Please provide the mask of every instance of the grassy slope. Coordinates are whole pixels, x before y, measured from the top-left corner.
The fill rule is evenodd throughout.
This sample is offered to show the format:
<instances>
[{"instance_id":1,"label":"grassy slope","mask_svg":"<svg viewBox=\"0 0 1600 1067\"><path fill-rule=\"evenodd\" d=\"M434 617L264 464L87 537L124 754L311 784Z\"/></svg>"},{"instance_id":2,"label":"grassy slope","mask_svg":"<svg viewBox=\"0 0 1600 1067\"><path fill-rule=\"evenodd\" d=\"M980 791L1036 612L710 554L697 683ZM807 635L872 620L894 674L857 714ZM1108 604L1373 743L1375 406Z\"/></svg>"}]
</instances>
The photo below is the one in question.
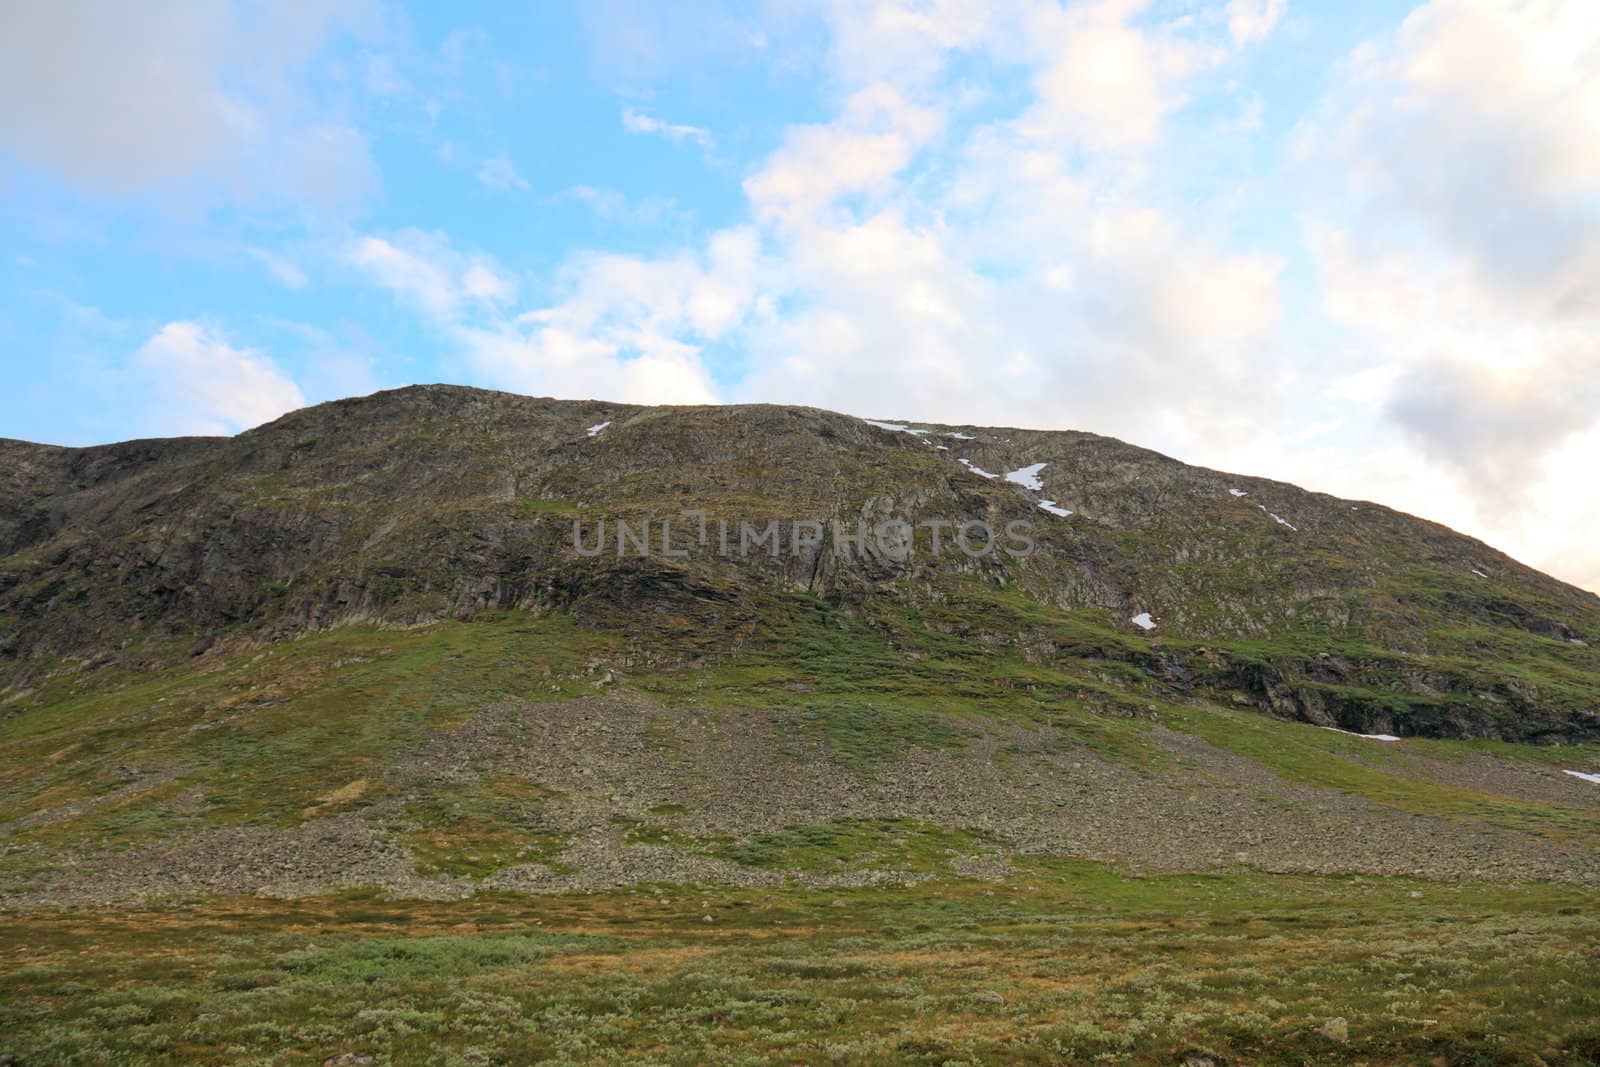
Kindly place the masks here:
<instances>
[{"instance_id":1,"label":"grassy slope","mask_svg":"<svg viewBox=\"0 0 1600 1067\"><path fill-rule=\"evenodd\" d=\"M920 888L816 892L682 887L542 898L484 896L451 905L390 901L359 893L286 903L209 898L149 908L22 913L0 926L0 1048L33 1063L314 1063L349 1050L386 1063L475 1063L547 1057L553 1062L1037 1063L1088 1061L1171 1064L1190 1048L1244 1063L1352 1062L1583 1063L1600 1054L1595 956L1600 895L1570 886L1503 887L1243 874L1141 878L1066 859L1031 861L1002 886L960 880L942 865L946 847L982 848L965 830L896 820L837 820L739 840L661 840L654 824L630 832L763 869L854 865L941 873ZM202 825L292 824L383 800L387 764L500 696L549 701L594 692L619 643L562 618L511 615L404 631L344 629L87 693L41 693L38 708L0 721L0 821L52 808L67 817L13 831L14 839L53 848L89 840L126 848ZM913 749L965 745L970 725L987 716L1058 728L1066 743L1156 770L1173 757L1150 738L1157 723L1200 736L1294 781L1359 793L1380 805L1586 841L1600 837L1592 810L1521 801L1404 774L1401 758L1367 742L1242 711L1176 699L1121 654L1146 647L1086 617L1018 614L1072 653L1037 663L1023 645L985 645L949 631L972 605L867 627L817 606L791 612L743 654L704 668L643 671L627 681L661 701L707 708L802 707L792 727L860 770ZM492 781L408 799L399 827L419 869L472 876L532 857L559 863L563 842L540 825L537 783ZM1421 743L1432 757L1595 760L1600 750L1436 741ZM1335 1015L1350 1019L1350 1043L1331 1043L1315 1030ZM194 788L207 798L192 810L166 802Z\"/></svg>"},{"instance_id":2,"label":"grassy slope","mask_svg":"<svg viewBox=\"0 0 1600 1067\"><path fill-rule=\"evenodd\" d=\"M44 702L43 706L0 723L0 820L103 796L118 788L117 767L181 768L177 777L158 786L162 797L135 793L95 807L87 819L59 826L61 833L107 833L133 830L115 819L192 786L204 786L209 801L199 818L208 823L295 821L375 797L382 766L435 730L460 721L507 693L528 700L555 699L588 691L587 663L604 642L555 617L547 620L512 619L484 625L447 623L411 631L335 630L217 662Z\"/></svg>"},{"instance_id":3,"label":"grassy slope","mask_svg":"<svg viewBox=\"0 0 1600 1067\"><path fill-rule=\"evenodd\" d=\"M1600 1055L1594 949L1600 930L1595 893L1555 887L1488 888L1389 881L1245 876L1134 878L1091 864L1052 862L999 886L942 883L911 889L752 893L680 886L561 898L482 898L452 905L404 904L355 895L291 902L220 899L156 910L33 915L0 928L0 1040L26 1064L314 1063L350 1052L383 1064L571 1063L934 1064L1102 1062L1168 1065L1195 1051L1232 1063L1587 1064ZM1334 1017L1348 1020L1348 1043L1333 1042L1319 1032Z\"/></svg>"},{"instance_id":4,"label":"grassy slope","mask_svg":"<svg viewBox=\"0 0 1600 1067\"><path fill-rule=\"evenodd\" d=\"M346 628L89 692L41 695L41 707L0 720L0 825L48 811L50 818L11 826L12 839L57 847L88 839L120 848L205 825L286 825L371 805L385 796L384 771L395 759L503 696L542 702L593 693L620 644L558 616L507 615L472 623L444 623L405 632ZM1056 729L1064 745L1088 747L1105 758L1158 769L1173 757L1148 736L1157 722L1249 758L1292 781L1357 793L1381 805L1591 841L1600 839L1600 822L1592 810L1516 800L1390 771L1381 748L1337 733L1177 697L1120 655L1135 639L1072 617L1051 615L1053 640L1074 654L1039 664L1017 647L990 647L909 619L872 630L816 605L794 612L745 653L706 668L645 671L627 681L658 700L708 709L789 707L797 743L821 739L837 759L864 772L909 750L962 746L973 724L988 718ZM423 798L407 810L415 844L433 837L431 869L473 865L467 846L452 860L449 841L477 835L509 862L522 848L510 835L520 825L536 851L547 852L560 843L538 836L535 795L509 806L480 795ZM1600 745L1543 748L1477 741L1418 741L1429 755L1553 760L1579 767L1600 758ZM205 796L197 807L172 802L194 789Z\"/></svg>"}]
</instances>

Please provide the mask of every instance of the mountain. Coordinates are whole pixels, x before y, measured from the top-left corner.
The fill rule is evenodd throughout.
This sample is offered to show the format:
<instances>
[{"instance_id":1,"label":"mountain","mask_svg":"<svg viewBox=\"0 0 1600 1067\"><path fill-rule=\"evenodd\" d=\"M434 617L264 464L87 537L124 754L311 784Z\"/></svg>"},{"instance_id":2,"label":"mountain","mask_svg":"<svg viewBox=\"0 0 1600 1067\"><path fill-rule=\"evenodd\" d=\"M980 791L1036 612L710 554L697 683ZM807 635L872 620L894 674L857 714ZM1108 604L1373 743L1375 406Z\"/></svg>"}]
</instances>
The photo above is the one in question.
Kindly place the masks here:
<instances>
[{"instance_id":1,"label":"mountain","mask_svg":"<svg viewBox=\"0 0 1600 1067\"><path fill-rule=\"evenodd\" d=\"M1091 856L1178 870L1243 862L1269 870L1592 879L1600 816L1591 780L1600 730L1600 601L1445 528L1378 506L1207 470L1093 434L871 421L815 409L769 406L639 407L427 386L324 404L232 438L190 438L73 449L6 441L0 459L0 898L32 902L112 899L197 889L296 893L349 884L446 897L487 887L557 889L707 878L735 883L1007 870L1021 856Z\"/></svg>"}]
</instances>

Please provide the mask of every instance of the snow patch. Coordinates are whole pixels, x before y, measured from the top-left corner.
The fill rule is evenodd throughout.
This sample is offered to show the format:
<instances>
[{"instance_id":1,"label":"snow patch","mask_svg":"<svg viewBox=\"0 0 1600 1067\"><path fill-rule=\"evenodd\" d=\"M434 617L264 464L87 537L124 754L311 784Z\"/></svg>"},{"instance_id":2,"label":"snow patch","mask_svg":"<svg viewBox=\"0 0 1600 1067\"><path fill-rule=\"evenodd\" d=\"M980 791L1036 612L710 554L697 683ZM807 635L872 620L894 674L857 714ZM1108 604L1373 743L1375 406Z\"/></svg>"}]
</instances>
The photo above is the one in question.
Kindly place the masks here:
<instances>
[{"instance_id":1,"label":"snow patch","mask_svg":"<svg viewBox=\"0 0 1600 1067\"><path fill-rule=\"evenodd\" d=\"M1297 532L1297 527L1278 515L1269 511L1265 506L1256 505L1266 514L1277 523L1286 527L1292 531Z\"/></svg>"},{"instance_id":2,"label":"snow patch","mask_svg":"<svg viewBox=\"0 0 1600 1067\"><path fill-rule=\"evenodd\" d=\"M1033 492L1039 492L1044 488L1039 474L1048 463L1040 462L1008 472L1004 476L1005 480ZM1072 511L1057 506L1056 501L1052 499L1042 499L1036 502L1038 507L1053 515L1060 517L1070 516Z\"/></svg>"},{"instance_id":3,"label":"snow patch","mask_svg":"<svg viewBox=\"0 0 1600 1067\"><path fill-rule=\"evenodd\" d=\"M1485 579L1489 578L1489 575L1473 567L1472 573L1480 577Z\"/></svg>"},{"instance_id":4,"label":"snow patch","mask_svg":"<svg viewBox=\"0 0 1600 1067\"><path fill-rule=\"evenodd\" d=\"M595 437L604 430L611 425L611 419L589 427L586 431L587 436L591 438Z\"/></svg>"},{"instance_id":5,"label":"snow patch","mask_svg":"<svg viewBox=\"0 0 1600 1067\"><path fill-rule=\"evenodd\" d=\"M1004 479L1032 491L1042 490L1043 486L1038 474L1048 463L1041 462L1006 473Z\"/></svg>"},{"instance_id":6,"label":"snow patch","mask_svg":"<svg viewBox=\"0 0 1600 1067\"><path fill-rule=\"evenodd\" d=\"M1569 638L1568 643L1579 646L1588 647L1588 643L1582 639L1576 638Z\"/></svg>"},{"instance_id":7,"label":"snow patch","mask_svg":"<svg viewBox=\"0 0 1600 1067\"><path fill-rule=\"evenodd\" d=\"M1149 612L1143 612L1133 617L1129 620L1135 625L1147 631L1155 629L1157 625Z\"/></svg>"},{"instance_id":8,"label":"snow patch","mask_svg":"<svg viewBox=\"0 0 1600 1067\"><path fill-rule=\"evenodd\" d=\"M983 470L964 458L957 460L971 472L985 478L992 479L997 478L999 475Z\"/></svg>"},{"instance_id":9,"label":"snow patch","mask_svg":"<svg viewBox=\"0 0 1600 1067\"><path fill-rule=\"evenodd\" d=\"M1234 488L1230 488L1228 491L1230 495L1236 498L1240 498L1248 496L1247 492Z\"/></svg>"},{"instance_id":10,"label":"snow patch","mask_svg":"<svg viewBox=\"0 0 1600 1067\"><path fill-rule=\"evenodd\" d=\"M895 423L866 419L867 424L889 431L909 433L915 435L924 435L930 432L925 429L918 429Z\"/></svg>"},{"instance_id":11,"label":"snow patch","mask_svg":"<svg viewBox=\"0 0 1600 1067\"><path fill-rule=\"evenodd\" d=\"M975 440L975 435L958 432L948 432L943 435L944 437L960 440Z\"/></svg>"},{"instance_id":12,"label":"snow patch","mask_svg":"<svg viewBox=\"0 0 1600 1067\"><path fill-rule=\"evenodd\" d=\"M1570 775L1595 784L1600 784L1600 774L1589 773L1573 770L1564 770L1563 773Z\"/></svg>"},{"instance_id":13,"label":"snow patch","mask_svg":"<svg viewBox=\"0 0 1600 1067\"><path fill-rule=\"evenodd\" d=\"M1347 735L1372 740L1391 742L1403 740L1399 736L1387 734L1363 734L1331 727L1321 726L1320 728Z\"/></svg>"}]
</instances>

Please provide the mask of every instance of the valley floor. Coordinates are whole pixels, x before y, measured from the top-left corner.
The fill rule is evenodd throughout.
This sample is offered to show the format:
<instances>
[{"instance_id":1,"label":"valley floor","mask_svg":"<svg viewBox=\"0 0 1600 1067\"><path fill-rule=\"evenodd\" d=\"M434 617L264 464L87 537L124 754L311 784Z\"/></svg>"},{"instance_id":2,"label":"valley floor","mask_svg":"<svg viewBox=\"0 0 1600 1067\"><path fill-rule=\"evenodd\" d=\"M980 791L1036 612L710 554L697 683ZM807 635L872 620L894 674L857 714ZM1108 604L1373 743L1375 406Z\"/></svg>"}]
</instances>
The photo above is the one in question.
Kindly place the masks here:
<instances>
[{"instance_id":1,"label":"valley floor","mask_svg":"<svg viewBox=\"0 0 1600 1067\"><path fill-rule=\"evenodd\" d=\"M498 894L432 904L354 892L289 901L212 896L151 907L45 910L8 914L0 928L0 1049L23 1067L39 1064L690 1064L1064 1064L1591 1064L1600 1058L1600 893L1571 885L1442 884L1408 879L1247 874L1136 876L1084 861L1031 861L1000 883L961 880L842 891L654 885L600 893Z\"/></svg>"}]
</instances>

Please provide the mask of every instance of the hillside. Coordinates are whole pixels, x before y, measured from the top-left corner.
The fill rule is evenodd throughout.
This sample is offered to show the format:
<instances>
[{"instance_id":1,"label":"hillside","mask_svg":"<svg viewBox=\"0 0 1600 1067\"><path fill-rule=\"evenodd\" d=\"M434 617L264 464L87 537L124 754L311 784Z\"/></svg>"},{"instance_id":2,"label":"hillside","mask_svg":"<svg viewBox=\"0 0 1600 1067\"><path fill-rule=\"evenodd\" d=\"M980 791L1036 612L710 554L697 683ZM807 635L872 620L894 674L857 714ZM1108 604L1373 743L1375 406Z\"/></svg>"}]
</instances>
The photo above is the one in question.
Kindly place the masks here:
<instances>
[{"instance_id":1,"label":"hillside","mask_svg":"<svg viewBox=\"0 0 1600 1067\"><path fill-rule=\"evenodd\" d=\"M1588 779L1600 729L1600 601L1437 526L1379 507L1200 469L1091 434L871 422L818 410L775 407L651 408L534 399L453 387L417 387L303 410L236 438L135 442L85 450L7 443L0 571L0 831L13 899L58 901L161 894L183 887L296 894L349 884L452 897L482 887L556 889L679 880L868 882L888 871L1003 873L1018 856L1099 856L1172 870L1244 863L1267 870L1593 879L1600 792ZM954 523L988 521L999 550L954 550ZM776 521L778 539L744 543Z\"/></svg>"}]
</instances>

